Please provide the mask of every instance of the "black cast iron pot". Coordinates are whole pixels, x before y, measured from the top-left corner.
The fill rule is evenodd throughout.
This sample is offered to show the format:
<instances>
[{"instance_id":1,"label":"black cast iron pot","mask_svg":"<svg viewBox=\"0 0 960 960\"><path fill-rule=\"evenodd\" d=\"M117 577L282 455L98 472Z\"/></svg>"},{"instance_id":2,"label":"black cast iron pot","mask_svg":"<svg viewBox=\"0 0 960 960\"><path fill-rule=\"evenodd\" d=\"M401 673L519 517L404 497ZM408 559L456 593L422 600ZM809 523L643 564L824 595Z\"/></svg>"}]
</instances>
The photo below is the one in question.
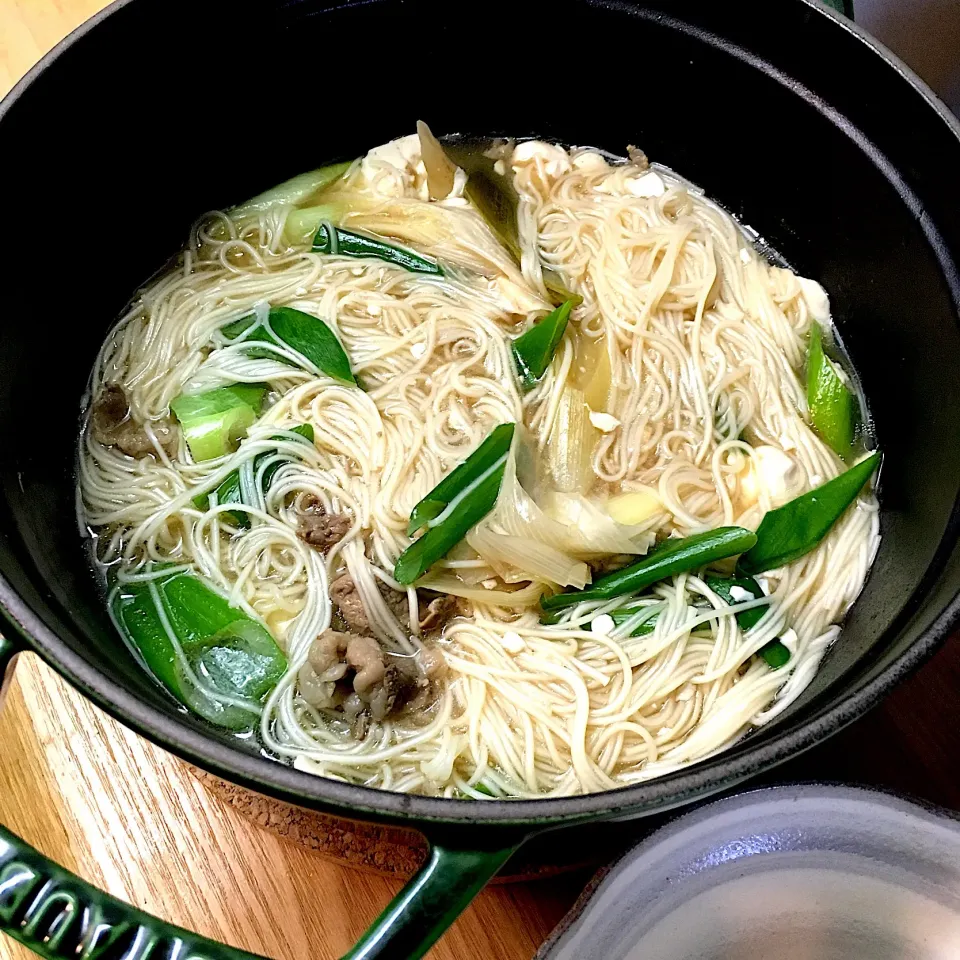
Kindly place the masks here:
<instances>
[{"instance_id":1,"label":"black cast iron pot","mask_svg":"<svg viewBox=\"0 0 960 960\"><path fill-rule=\"evenodd\" d=\"M457 5L431 0L123 0L79 30L32 71L0 107L0 161L4 183L0 355L0 604L8 622L0 650L0 674L18 649L33 649L97 704L153 741L205 769L256 790L303 806L422 828L434 846L427 864L349 956L419 958L516 847L531 835L603 819L643 817L705 797L800 752L861 714L944 638L958 618L957 500L960 489L960 278L960 128L915 76L846 21L811 0L654 0L632 3L563 0ZM791 266L826 285L843 339L864 382L885 457L881 482L883 539L874 569L838 643L801 699L777 721L720 755L657 781L603 794L557 800L473 803L390 794L313 777L270 761L180 710L133 661L109 624L86 564L75 520L74 461L80 397L98 347L129 294L180 246L190 221L207 209L229 205L296 173L410 132L420 116L438 132L531 134L620 151L630 142L688 177L753 227ZM0 828L0 927L47 957L232 957L239 953L173 928L91 889Z\"/></svg>"}]
</instances>

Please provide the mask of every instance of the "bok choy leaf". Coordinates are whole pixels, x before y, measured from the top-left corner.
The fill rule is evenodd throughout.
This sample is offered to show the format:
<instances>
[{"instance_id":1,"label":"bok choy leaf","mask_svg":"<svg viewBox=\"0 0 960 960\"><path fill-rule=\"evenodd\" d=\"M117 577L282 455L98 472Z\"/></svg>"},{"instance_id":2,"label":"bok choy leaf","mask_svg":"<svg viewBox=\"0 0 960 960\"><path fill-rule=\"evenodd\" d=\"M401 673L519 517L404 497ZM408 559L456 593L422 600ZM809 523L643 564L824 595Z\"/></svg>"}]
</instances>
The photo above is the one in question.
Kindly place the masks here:
<instances>
[{"instance_id":1,"label":"bok choy leaf","mask_svg":"<svg viewBox=\"0 0 960 960\"><path fill-rule=\"evenodd\" d=\"M151 672L189 709L216 724L236 731L252 729L256 725L264 700L286 671L286 659L266 627L229 603L215 588L190 573L176 571L167 576L119 584L111 595L110 612L123 637L138 652Z\"/></svg>"},{"instance_id":2,"label":"bok choy leaf","mask_svg":"<svg viewBox=\"0 0 960 960\"><path fill-rule=\"evenodd\" d=\"M287 306L271 307L265 321L261 322L256 315L252 314L224 326L219 332L228 340L251 344L248 355L283 360L287 359L268 348L256 347L255 343L282 344L302 357L319 372L349 385L357 385L347 354L334 333L325 322L307 313Z\"/></svg>"}]
</instances>

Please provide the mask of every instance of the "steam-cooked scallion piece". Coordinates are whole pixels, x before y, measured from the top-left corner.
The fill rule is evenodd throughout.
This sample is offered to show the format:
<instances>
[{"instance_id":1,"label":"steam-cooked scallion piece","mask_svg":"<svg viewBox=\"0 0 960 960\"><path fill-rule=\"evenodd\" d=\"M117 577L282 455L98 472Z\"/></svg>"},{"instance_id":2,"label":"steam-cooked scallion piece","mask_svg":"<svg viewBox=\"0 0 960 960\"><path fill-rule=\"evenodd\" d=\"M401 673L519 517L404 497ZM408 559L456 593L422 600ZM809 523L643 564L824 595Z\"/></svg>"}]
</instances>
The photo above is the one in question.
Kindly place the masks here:
<instances>
[{"instance_id":1,"label":"steam-cooked scallion piece","mask_svg":"<svg viewBox=\"0 0 960 960\"><path fill-rule=\"evenodd\" d=\"M565 332L570 314L576 302L570 298L512 342L512 349L521 384L527 390L531 390L544 375Z\"/></svg>"},{"instance_id":2,"label":"steam-cooked scallion piece","mask_svg":"<svg viewBox=\"0 0 960 960\"><path fill-rule=\"evenodd\" d=\"M546 611L552 611L577 604L582 601L611 599L617 596L638 592L658 581L748 551L757 541L752 532L740 527L730 526L683 538L666 540L639 561L598 579L588 588L541 598L541 608Z\"/></svg>"},{"instance_id":3,"label":"steam-cooked scallion piece","mask_svg":"<svg viewBox=\"0 0 960 960\"><path fill-rule=\"evenodd\" d=\"M705 582L713 591L730 605L740 602L733 596L731 587L746 591L755 600L765 595L754 577L744 576L729 578L707 577ZM790 660L790 650L778 639L773 639L760 648L758 653L774 670L783 666ZM759 606L738 613L736 617L740 628L745 631L756 625L767 612L768 606Z\"/></svg>"},{"instance_id":4,"label":"steam-cooked scallion piece","mask_svg":"<svg viewBox=\"0 0 960 960\"><path fill-rule=\"evenodd\" d=\"M807 377L807 399L811 425L824 441L839 454L845 457L850 454L853 441L856 415L854 396L843 381L835 364L826 356L823 347L820 325L815 322L811 330Z\"/></svg>"},{"instance_id":5,"label":"steam-cooked scallion piece","mask_svg":"<svg viewBox=\"0 0 960 960\"><path fill-rule=\"evenodd\" d=\"M273 206L282 205L298 206L343 177L352 165L351 161L324 167L298 175L252 198L231 211L231 216L235 219L240 219L266 210Z\"/></svg>"},{"instance_id":6,"label":"steam-cooked scallion piece","mask_svg":"<svg viewBox=\"0 0 960 960\"><path fill-rule=\"evenodd\" d=\"M629 620L636 618L639 613L649 609L649 607L628 605L609 612L616 626L621 626ZM648 617L637 623L631 631L629 636L640 636L654 633L659 616L659 610L651 613Z\"/></svg>"},{"instance_id":7,"label":"steam-cooked scallion piece","mask_svg":"<svg viewBox=\"0 0 960 960\"><path fill-rule=\"evenodd\" d=\"M463 539L468 530L481 520L495 505L502 481L506 457L474 483L460 502L451 502L452 512L436 525L428 528L425 534L413 542L398 558L394 572L395 579L402 584L411 584L425 574L430 567L444 556Z\"/></svg>"},{"instance_id":8,"label":"steam-cooked scallion piece","mask_svg":"<svg viewBox=\"0 0 960 960\"><path fill-rule=\"evenodd\" d=\"M778 639L774 639L765 644L758 652L759 654L771 668L778 669L784 666L789 662L791 655L789 649Z\"/></svg>"},{"instance_id":9,"label":"steam-cooked scallion piece","mask_svg":"<svg viewBox=\"0 0 960 960\"><path fill-rule=\"evenodd\" d=\"M310 242L323 222L340 223L349 208L349 203L344 199L339 200L329 200L323 203L293 210L288 214L284 227L284 235L287 241L292 244Z\"/></svg>"},{"instance_id":10,"label":"steam-cooked scallion piece","mask_svg":"<svg viewBox=\"0 0 960 960\"><path fill-rule=\"evenodd\" d=\"M218 486L214 492L217 505L230 504L243 505L242 487L238 471L232 471ZM265 468L262 481L262 490L265 495L269 489L276 473L282 464L282 460L276 459ZM312 445L314 439L314 430L311 424L301 424L291 428L290 432L299 435ZM243 509L224 512L240 527L247 529L250 525L250 519ZM200 510L206 510L210 504L210 493L203 493L194 497L194 503ZM273 454L266 452L255 456L253 464L253 474L258 474L260 465ZM283 441L286 437L274 436L274 441Z\"/></svg>"},{"instance_id":11,"label":"steam-cooked scallion piece","mask_svg":"<svg viewBox=\"0 0 960 960\"><path fill-rule=\"evenodd\" d=\"M178 571L166 576L119 585L111 596L111 613L124 638L136 649L151 672L187 707L214 723L233 730L247 730L255 727L264 700L286 671L286 659L265 627L234 606L210 585L190 573Z\"/></svg>"},{"instance_id":12,"label":"steam-cooked scallion piece","mask_svg":"<svg viewBox=\"0 0 960 960\"><path fill-rule=\"evenodd\" d=\"M738 573L753 575L782 566L812 551L827 534L833 525L853 502L880 463L881 453L876 451L837 477L765 514L758 528L756 544L739 559Z\"/></svg>"},{"instance_id":13,"label":"steam-cooked scallion piece","mask_svg":"<svg viewBox=\"0 0 960 960\"><path fill-rule=\"evenodd\" d=\"M758 599L764 596L762 589L754 578L749 576L741 576L730 578L724 578L709 576L704 579L710 588L729 605L734 605L739 602L733 595L733 589L743 590L753 599ZM748 630L757 624L767 612L768 606L759 606L740 612L736 615L738 623L742 630Z\"/></svg>"},{"instance_id":14,"label":"steam-cooked scallion piece","mask_svg":"<svg viewBox=\"0 0 960 960\"><path fill-rule=\"evenodd\" d=\"M450 502L493 465L502 459L510 449L516 426L511 423L498 425L473 453L472 453L438 484L416 505L411 513L407 532L410 537L444 511Z\"/></svg>"},{"instance_id":15,"label":"steam-cooked scallion piece","mask_svg":"<svg viewBox=\"0 0 960 960\"><path fill-rule=\"evenodd\" d=\"M414 512L419 511L417 520L411 519L411 527L416 530L426 525L427 531L401 554L395 566L394 577L400 584L410 584L417 580L435 563L448 553L495 505L503 478L507 456L515 425L505 424L496 428L477 450L417 505ZM498 458L493 455L502 449Z\"/></svg>"},{"instance_id":16,"label":"steam-cooked scallion piece","mask_svg":"<svg viewBox=\"0 0 960 960\"><path fill-rule=\"evenodd\" d=\"M320 226L314 238L312 248L314 252L353 257L363 259L378 259L413 272L439 276L443 276L443 271L437 262L422 256L408 249L392 245L368 236L337 227L328 222L324 222Z\"/></svg>"},{"instance_id":17,"label":"steam-cooked scallion piece","mask_svg":"<svg viewBox=\"0 0 960 960\"><path fill-rule=\"evenodd\" d=\"M518 216L520 197L514 185L513 174L508 164L509 158L507 146L502 142L493 141L483 144L466 142L445 144L443 149L448 159L465 171L467 181L464 192L466 197L478 211L514 259L519 263L522 251L519 235ZM569 291L552 271L543 267L542 274L544 283L554 303L558 305L570 299L580 302L580 298ZM498 158L502 170L498 170Z\"/></svg>"},{"instance_id":18,"label":"steam-cooked scallion piece","mask_svg":"<svg viewBox=\"0 0 960 960\"><path fill-rule=\"evenodd\" d=\"M258 384L235 384L197 394L180 396L171 402L171 408L180 423L193 458L197 461L209 460L232 452L246 430L259 416L266 388Z\"/></svg>"},{"instance_id":19,"label":"steam-cooked scallion piece","mask_svg":"<svg viewBox=\"0 0 960 960\"><path fill-rule=\"evenodd\" d=\"M266 321L261 323L253 313L221 328L220 332L227 340L234 341L241 338L243 343L253 344L260 342L283 344L301 356L322 373L347 384L356 385L356 380L351 370L348 356L334 333L324 321L302 311L290 307L283 306L271 308ZM251 356L267 357L284 361L283 357L268 349L251 346L249 352Z\"/></svg>"}]
</instances>

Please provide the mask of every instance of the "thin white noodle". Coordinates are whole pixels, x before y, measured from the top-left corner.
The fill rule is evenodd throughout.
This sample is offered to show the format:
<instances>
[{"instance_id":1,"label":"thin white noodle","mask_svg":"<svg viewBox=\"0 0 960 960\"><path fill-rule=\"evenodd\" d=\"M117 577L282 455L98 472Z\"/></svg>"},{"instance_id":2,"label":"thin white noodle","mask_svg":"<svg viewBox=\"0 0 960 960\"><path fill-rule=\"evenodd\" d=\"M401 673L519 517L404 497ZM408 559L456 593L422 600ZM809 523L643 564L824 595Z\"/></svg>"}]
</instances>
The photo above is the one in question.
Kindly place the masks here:
<instances>
[{"instance_id":1,"label":"thin white noodle","mask_svg":"<svg viewBox=\"0 0 960 960\"><path fill-rule=\"evenodd\" d=\"M461 197L428 204L424 170L414 146L403 140L404 166L373 150L344 181L355 203L345 225L390 235L444 263L446 276L425 278L379 261L350 259L335 248L329 256L286 243L287 207L236 222L226 213L214 213L195 224L181 263L143 289L103 347L93 374L93 396L107 383L123 385L135 419L146 424L154 455L135 460L83 433L80 462L81 528L97 532L97 559L123 582L152 582L151 560L202 573L236 605L263 620L287 654L290 668L264 704L259 731L264 748L318 774L395 790L474 798L563 796L646 780L721 750L752 726L771 721L801 694L839 633L838 624L861 589L880 540L877 500L867 491L812 553L766 576L769 596L729 607L694 573L671 578L635 599L641 610L607 635L589 627L625 601L577 604L555 625L540 624L536 610L460 600L463 615L447 623L439 644L419 635L417 597L391 577L412 507L501 422L524 422L544 457L577 366L569 337L536 389L521 395L514 374L510 338L547 312L544 268L584 299L570 320L581 342L598 344L611 367L605 410L618 425L595 436L591 462L599 492L656 491L663 508L649 523L661 535L686 535L729 523L755 528L766 510L837 475L845 465L807 426L801 376L812 312L797 276L760 259L732 218L668 171L655 171L666 189L651 197L637 183L648 171L591 153L526 143L509 158L520 197L521 267L514 266L492 232ZM380 645L401 656L418 656L424 642L443 652L448 673L429 712L387 716L357 740L334 711L315 709L299 695L299 677L315 638L331 624L330 581L349 571ZM155 430L177 395L230 382L268 382L274 400L235 454L195 464L182 438L176 451L163 448ZM269 307L285 303L330 323L364 384L361 390L333 382L293 350L274 344L268 357L249 357L248 332L229 342L218 331L247 315L269 327ZM346 537L324 556L296 537L298 510L309 500L351 519ZM494 574L476 555L451 554L442 567L481 597ZM213 491L237 469L250 527L240 528ZM756 653L790 628L796 635L788 665L775 672ZM789 467L778 478L765 476L759 448L772 448ZM744 633L735 613L767 606L759 623ZM385 602L383 591L403 590L407 613ZM302 422L314 425L314 444L288 431ZM631 635L655 616L652 633ZM266 495L263 477L279 462Z\"/></svg>"}]
</instances>

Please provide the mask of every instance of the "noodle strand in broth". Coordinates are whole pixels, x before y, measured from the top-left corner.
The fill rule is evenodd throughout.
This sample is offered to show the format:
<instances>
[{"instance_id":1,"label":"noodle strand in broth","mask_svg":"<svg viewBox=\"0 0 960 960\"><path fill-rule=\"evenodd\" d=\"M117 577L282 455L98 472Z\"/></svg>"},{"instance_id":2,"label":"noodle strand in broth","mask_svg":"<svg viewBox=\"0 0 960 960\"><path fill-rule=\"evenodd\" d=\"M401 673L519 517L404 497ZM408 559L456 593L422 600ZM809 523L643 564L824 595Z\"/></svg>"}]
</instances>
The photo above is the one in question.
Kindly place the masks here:
<instances>
[{"instance_id":1,"label":"noodle strand in broth","mask_svg":"<svg viewBox=\"0 0 960 960\"><path fill-rule=\"evenodd\" d=\"M656 777L717 752L785 710L808 685L862 587L879 542L878 502L868 487L814 550L757 578L765 596L719 596L701 570L677 574L631 597L573 602L547 623L538 604L542 592L586 583L663 540L731 525L756 530L765 513L843 473L846 463L809 427L803 374L811 325L831 326L826 297L819 286L763 259L730 216L669 171L534 141L506 146L498 163L518 194L519 264L472 201L461 170L448 197L432 201L416 136L374 149L314 200L341 211L338 225L420 253L443 267L433 276L381 260L315 252L294 234L313 214L308 203L212 213L197 222L177 263L141 291L102 348L92 378L92 397L121 388L144 447L132 455L97 432L95 402L78 461L83 520L95 537L96 562L113 588L179 569L197 575L270 633L285 655L286 669L261 704L257 731L264 751L312 773L396 791L478 799L550 797L605 790ZM495 509L413 587L394 578L396 559L408 546L410 512L501 423L521 424ZM267 404L234 452L202 461L193 456L183 428L171 434L173 400L237 384L266 384ZM282 343L251 350L249 337L227 340L225 326L283 305L323 321L339 339L361 388L336 381ZM512 341L553 308L544 271L581 299L542 379L525 393L515 371ZM549 583L511 560L527 555L569 575ZM790 653L786 665L774 669L758 654L775 639ZM217 502L216 490L235 473L244 504ZM309 526L339 533L319 549ZM757 625L743 629L737 614L762 609ZM290 429L311 424L312 443ZM381 679L361 690L367 668Z\"/></svg>"}]
</instances>

